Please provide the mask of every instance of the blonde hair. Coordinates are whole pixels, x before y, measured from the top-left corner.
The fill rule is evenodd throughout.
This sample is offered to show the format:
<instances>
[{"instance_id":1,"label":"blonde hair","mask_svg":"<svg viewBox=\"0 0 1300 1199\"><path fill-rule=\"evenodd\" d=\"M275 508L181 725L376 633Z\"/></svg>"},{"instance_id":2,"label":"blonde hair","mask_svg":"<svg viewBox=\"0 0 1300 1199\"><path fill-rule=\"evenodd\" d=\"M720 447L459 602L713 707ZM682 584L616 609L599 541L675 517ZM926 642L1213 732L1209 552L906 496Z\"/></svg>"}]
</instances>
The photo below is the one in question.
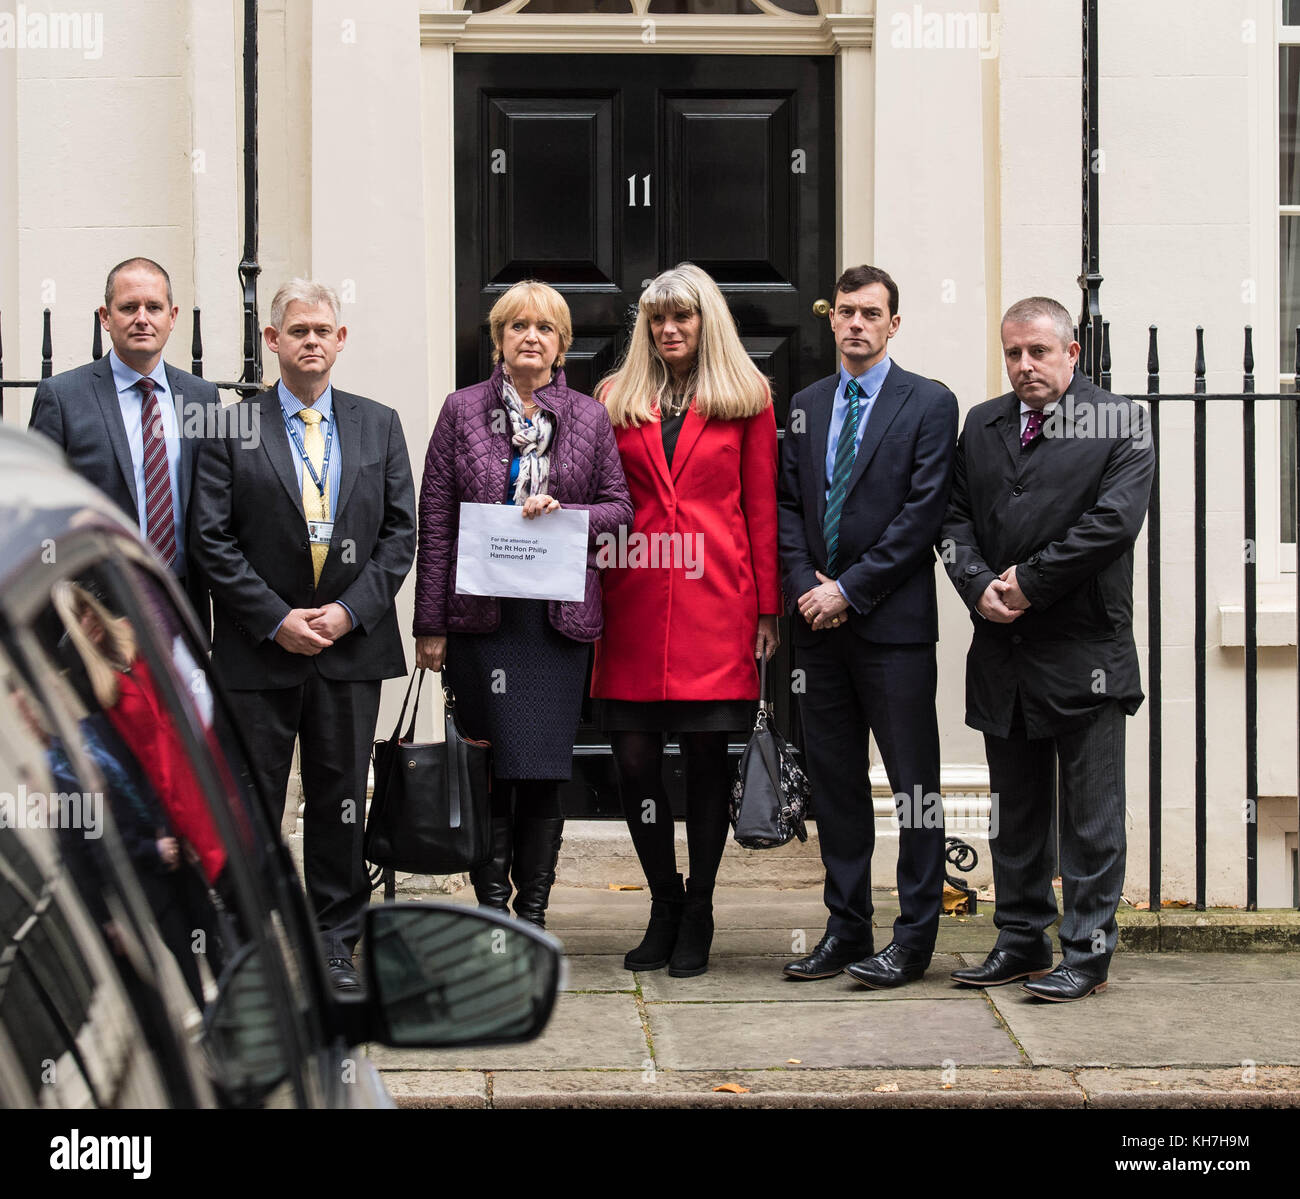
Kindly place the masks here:
<instances>
[{"instance_id":1,"label":"blonde hair","mask_svg":"<svg viewBox=\"0 0 1300 1199\"><path fill-rule=\"evenodd\" d=\"M72 644L85 667L92 691L101 707L107 709L116 706L119 696L118 675L131 665L137 657L137 644L133 629L126 617L114 617L106 607L85 588L61 579L53 587L51 593L53 604ZM82 626L81 618L88 610L104 628L107 645L105 649L98 648Z\"/></svg>"},{"instance_id":2,"label":"blonde hair","mask_svg":"<svg viewBox=\"0 0 1300 1199\"><path fill-rule=\"evenodd\" d=\"M493 362L501 362L504 331L506 325L518 317L528 315L538 321L551 324L558 333L559 351L551 369L557 370L564 365L565 356L573 341L571 314L566 301L558 291L546 283L529 279L514 284L494 303L489 315L489 326L494 347Z\"/></svg>"},{"instance_id":3,"label":"blonde hair","mask_svg":"<svg viewBox=\"0 0 1300 1199\"><path fill-rule=\"evenodd\" d=\"M329 286L301 278L295 278L284 284L277 290L272 300L269 319L270 325L278 331L282 330L286 313L291 303L299 302L311 308L326 303L331 309L336 327L341 324L341 304L337 293Z\"/></svg>"},{"instance_id":4,"label":"blonde hair","mask_svg":"<svg viewBox=\"0 0 1300 1199\"><path fill-rule=\"evenodd\" d=\"M613 426L637 426L653 418L656 404L661 408L672 387L671 372L655 346L650 327L650 317L681 311L701 314L695 377L694 407L700 416L719 419L747 418L765 410L773 404L768 381L748 357L727 304L712 277L692 263L684 262L654 278L639 299L636 323L622 364L599 383L596 393L606 407Z\"/></svg>"}]
</instances>

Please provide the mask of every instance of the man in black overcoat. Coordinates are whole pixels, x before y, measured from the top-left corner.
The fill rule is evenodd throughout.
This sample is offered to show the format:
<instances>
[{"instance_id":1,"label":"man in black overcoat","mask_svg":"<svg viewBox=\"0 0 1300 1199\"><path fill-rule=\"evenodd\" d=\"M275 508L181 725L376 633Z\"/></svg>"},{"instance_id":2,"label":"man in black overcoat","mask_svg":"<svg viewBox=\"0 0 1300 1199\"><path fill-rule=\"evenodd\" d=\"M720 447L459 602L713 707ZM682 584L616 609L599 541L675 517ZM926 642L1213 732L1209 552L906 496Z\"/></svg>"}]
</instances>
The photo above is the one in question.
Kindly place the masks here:
<instances>
[{"instance_id":1,"label":"man in black overcoat","mask_svg":"<svg viewBox=\"0 0 1300 1199\"><path fill-rule=\"evenodd\" d=\"M967 661L967 724L984 733L996 823L990 834L996 897L997 944L981 966L953 972L955 982L988 987L1027 978L1024 989L1040 999L1070 1002L1104 990L1117 938L1116 915L1125 869L1125 720L1143 701L1132 627L1133 547L1147 510L1155 459L1145 411L1130 400L1104 392L1076 369L1079 352L1068 311L1054 300L1036 297L1013 304L1003 319L1000 336L1012 392L978 405L968 414L958 448L951 499L938 548L950 578L973 615L974 633ZM1048 928L1056 920L1054 810L1058 810L1063 909L1059 934L1063 959L1053 970Z\"/></svg>"}]
</instances>

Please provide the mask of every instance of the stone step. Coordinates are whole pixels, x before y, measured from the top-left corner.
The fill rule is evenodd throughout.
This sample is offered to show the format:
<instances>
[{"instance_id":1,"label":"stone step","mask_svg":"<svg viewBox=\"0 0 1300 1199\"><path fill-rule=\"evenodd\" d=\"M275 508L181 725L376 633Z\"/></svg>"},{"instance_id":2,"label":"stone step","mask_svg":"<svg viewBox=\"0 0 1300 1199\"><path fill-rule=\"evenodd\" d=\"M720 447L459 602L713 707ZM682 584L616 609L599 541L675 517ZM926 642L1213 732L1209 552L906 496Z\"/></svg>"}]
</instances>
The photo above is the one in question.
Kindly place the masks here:
<instances>
[{"instance_id":1,"label":"stone step","mask_svg":"<svg viewBox=\"0 0 1300 1199\"><path fill-rule=\"evenodd\" d=\"M645 886L645 880L625 825L619 820L569 820L566 824L556 872L558 886L607 888L613 885ZM728 838L717 880L719 886L772 888L821 887L824 879L815 820L808 822L808 842L794 841L777 849L747 850ZM878 885L892 884L897 862L898 831L878 819L872 874ZM468 883L466 874L436 877L397 874L397 892L400 898L436 892L455 892ZM986 840L971 834L963 837L975 850L979 861L970 873L949 872L977 889L992 885L991 863ZM686 831L683 821L675 824L676 857L683 875L688 874ZM297 862L301 862L301 818L283 830Z\"/></svg>"}]
</instances>

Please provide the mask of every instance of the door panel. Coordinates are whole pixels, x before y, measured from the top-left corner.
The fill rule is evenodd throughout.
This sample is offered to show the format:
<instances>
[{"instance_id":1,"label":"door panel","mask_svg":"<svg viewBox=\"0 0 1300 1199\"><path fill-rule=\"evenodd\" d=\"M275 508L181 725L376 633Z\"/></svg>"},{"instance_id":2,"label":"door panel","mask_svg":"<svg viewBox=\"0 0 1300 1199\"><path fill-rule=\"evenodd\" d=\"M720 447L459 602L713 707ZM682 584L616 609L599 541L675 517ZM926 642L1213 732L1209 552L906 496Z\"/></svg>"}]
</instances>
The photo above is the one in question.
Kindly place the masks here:
<instances>
[{"instance_id":1,"label":"door panel","mask_svg":"<svg viewBox=\"0 0 1300 1199\"><path fill-rule=\"evenodd\" d=\"M792 189L789 180L792 150L791 97L749 97L734 95L716 98L664 97L665 136L664 175L667 188L666 249L669 262L690 260L708 271L721 286L742 282L794 286L796 254Z\"/></svg>"},{"instance_id":2,"label":"door panel","mask_svg":"<svg viewBox=\"0 0 1300 1199\"><path fill-rule=\"evenodd\" d=\"M484 159L482 240L486 253L484 276L490 286L503 287L535 274L554 284L614 285L617 268L613 203L609 185L614 151L613 96L598 97L486 98L484 144L492 150ZM567 219L553 219L562 202ZM563 193L554 191L554 181L563 180Z\"/></svg>"}]
</instances>

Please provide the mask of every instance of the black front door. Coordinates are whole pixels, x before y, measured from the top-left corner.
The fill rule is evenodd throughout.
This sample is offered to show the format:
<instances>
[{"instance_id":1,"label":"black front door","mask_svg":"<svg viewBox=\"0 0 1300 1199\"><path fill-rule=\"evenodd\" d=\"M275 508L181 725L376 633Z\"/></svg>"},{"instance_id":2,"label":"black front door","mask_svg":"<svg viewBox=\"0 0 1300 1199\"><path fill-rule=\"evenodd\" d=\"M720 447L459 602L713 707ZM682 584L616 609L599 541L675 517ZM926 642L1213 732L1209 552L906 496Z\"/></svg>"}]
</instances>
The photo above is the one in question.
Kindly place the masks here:
<instances>
[{"instance_id":1,"label":"black front door","mask_svg":"<svg viewBox=\"0 0 1300 1199\"><path fill-rule=\"evenodd\" d=\"M565 367L570 386L587 392L619 362L640 293L653 275L681 261L692 261L712 275L726 296L750 355L773 383L779 425L783 426L791 395L834 369L834 348L826 320L812 311L835 277L834 144L834 62L830 57L485 55L456 55L456 122L457 386L467 386L491 373L491 344L485 317L499 294L522 278L540 278L562 291L571 309L575 337ZM570 815L616 814L619 810L606 744L584 710L574 777L564 805ZM772 671L779 722L790 731L789 663L783 648Z\"/></svg>"}]
</instances>

